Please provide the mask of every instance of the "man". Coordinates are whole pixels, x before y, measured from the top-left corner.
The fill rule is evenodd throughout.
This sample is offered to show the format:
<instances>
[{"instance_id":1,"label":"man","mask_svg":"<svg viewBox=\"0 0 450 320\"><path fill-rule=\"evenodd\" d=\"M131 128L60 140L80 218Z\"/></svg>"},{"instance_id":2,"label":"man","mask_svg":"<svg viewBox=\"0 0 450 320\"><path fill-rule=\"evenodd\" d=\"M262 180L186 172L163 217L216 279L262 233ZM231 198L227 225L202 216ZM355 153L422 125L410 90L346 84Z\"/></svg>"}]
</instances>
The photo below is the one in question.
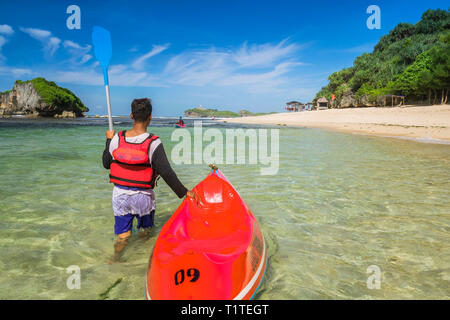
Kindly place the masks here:
<instances>
[{"instance_id":1,"label":"man","mask_svg":"<svg viewBox=\"0 0 450 320\"><path fill-rule=\"evenodd\" d=\"M112 203L115 219L115 233L117 237L115 245L115 252L113 261L119 261L121 253L125 247L131 235L134 216L138 223L137 228L143 230L140 235L147 236L154 225L155 199L154 189L157 176L161 176L179 198L186 196L196 198L194 192L187 189L179 180L169 163L161 141L157 136L147 133L147 128L152 118L152 104L148 98L132 100L130 117L134 120L133 129L126 131L122 131L117 134L113 131L106 131L106 145L103 155L103 165L106 169L110 169L110 182L114 183Z\"/></svg>"},{"instance_id":2,"label":"man","mask_svg":"<svg viewBox=\"0 0 450 320\"><path fill-rule=\"evenodd\" d=\"M183 121L181 116L180 116L178 121L177 124L182 125L180 126L184 125L184 121Z\"/></svg>"}]
</instances>

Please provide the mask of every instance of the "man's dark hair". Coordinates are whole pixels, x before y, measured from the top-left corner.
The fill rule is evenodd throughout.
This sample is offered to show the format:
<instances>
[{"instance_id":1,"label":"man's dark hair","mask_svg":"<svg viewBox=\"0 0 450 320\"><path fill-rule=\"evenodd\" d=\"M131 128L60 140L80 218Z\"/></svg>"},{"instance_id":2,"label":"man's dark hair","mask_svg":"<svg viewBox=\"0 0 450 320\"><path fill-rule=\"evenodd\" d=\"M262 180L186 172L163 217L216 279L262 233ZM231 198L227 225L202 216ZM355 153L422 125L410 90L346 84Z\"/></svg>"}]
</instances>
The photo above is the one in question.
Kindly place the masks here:
<instances>
[{"instance_id":1,"label":"man's dark hair","mask_svg":"<svg viewBox=\"0 0 450 320\"><path fill-rule=\"evenodd\" d=\"M132 102L131 107L134 120L138 122L145 122L152 113L152 107L151 100L147 98L143 98L141 99L134 99Z\"/></svg>"}]
</instances>

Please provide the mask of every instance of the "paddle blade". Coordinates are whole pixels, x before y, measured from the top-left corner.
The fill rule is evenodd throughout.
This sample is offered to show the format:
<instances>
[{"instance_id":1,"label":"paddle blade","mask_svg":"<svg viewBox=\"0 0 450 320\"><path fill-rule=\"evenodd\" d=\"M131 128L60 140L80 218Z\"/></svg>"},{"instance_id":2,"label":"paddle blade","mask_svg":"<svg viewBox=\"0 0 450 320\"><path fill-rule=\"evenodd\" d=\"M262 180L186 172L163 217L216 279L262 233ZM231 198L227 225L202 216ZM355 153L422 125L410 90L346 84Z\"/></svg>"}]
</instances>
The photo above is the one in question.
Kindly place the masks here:
<instances>
[{"instance_id":1,"label":"paddle blade","mask_svg":"<svg viewBox=\"0 0 450 320\"><path fill-rule=\"evenodd\" d=\"M97 59L104 70L108 68L112 54L111 36L109 31L103 28L98 26L94 26L92 34L92 41L94 48L94 52Z\"/></svg>"}]
</instances>

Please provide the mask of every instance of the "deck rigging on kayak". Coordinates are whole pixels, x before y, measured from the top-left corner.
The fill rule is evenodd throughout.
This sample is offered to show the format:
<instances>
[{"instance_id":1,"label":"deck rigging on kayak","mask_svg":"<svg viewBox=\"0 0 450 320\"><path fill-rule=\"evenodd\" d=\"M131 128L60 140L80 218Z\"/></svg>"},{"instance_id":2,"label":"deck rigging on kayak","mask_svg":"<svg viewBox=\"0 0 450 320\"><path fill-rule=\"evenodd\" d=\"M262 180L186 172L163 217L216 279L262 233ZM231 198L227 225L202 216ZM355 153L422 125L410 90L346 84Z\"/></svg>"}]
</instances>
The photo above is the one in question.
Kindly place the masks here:
<instances>
[{"instance_id":1,"label":"deck rigging on kayak","mask_svg":"<svg viewBox=\"0 0 450 320\"><path fill-rule=\"evenodd\" d=\"M216 166L210 165L212 172L193 189L199 198L199 202L187 197L163 227L157 239L150 260L146 278L146 299L251 299L261 284L267 263L267 250L262 233L256 220L249 208L228 180Z\"/></svg>"}]
</instances>

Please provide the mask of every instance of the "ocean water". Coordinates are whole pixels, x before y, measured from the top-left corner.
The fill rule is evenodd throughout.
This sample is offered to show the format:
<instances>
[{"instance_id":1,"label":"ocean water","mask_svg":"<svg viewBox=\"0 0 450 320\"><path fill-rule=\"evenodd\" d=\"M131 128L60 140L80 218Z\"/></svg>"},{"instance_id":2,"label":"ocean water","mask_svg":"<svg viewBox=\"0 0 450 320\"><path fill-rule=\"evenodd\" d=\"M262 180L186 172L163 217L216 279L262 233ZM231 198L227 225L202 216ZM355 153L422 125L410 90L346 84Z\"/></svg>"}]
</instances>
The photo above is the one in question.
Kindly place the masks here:
<instances>
[{"instance_id":1,"label":"ocean water","mask_svg":"<svg viewBox=\"0 0 450 320\"><path fill-rule=\"evenodd\" d=\"M279 169L277 175L260 175L260 165L227 164L219 166L248 204L260 223L269 251L268 269L256 299L450 299L450 146L298 128L279 128ZM0 121L0 299L143 299L145 274L150 254L160 229L181 202L161 179L157 191L156 225L149 239L143 240L134 234L120 264L106 263L113 253L114 233L114 220L111 208L112 186L108 183L107 174L101 163L106 123L104 119L43 121ZM187 165L173 165L182 182L190 189L210 172L206 164ZM174 127L167 126L168 122L162 120L149 130L161 137L169 157L176 142L170 141ZM81 289L68 290L66 283L69 275L65 269L75 264L81 269ZM366 282L372 274L367 272L368 266L377 266L381 272L380 289L369 289ZM129 123L125 120L115 119L117 129L126 128ZM217 127L222 131L228 128L226 124Z\"/></svg>"}]
</instances>

